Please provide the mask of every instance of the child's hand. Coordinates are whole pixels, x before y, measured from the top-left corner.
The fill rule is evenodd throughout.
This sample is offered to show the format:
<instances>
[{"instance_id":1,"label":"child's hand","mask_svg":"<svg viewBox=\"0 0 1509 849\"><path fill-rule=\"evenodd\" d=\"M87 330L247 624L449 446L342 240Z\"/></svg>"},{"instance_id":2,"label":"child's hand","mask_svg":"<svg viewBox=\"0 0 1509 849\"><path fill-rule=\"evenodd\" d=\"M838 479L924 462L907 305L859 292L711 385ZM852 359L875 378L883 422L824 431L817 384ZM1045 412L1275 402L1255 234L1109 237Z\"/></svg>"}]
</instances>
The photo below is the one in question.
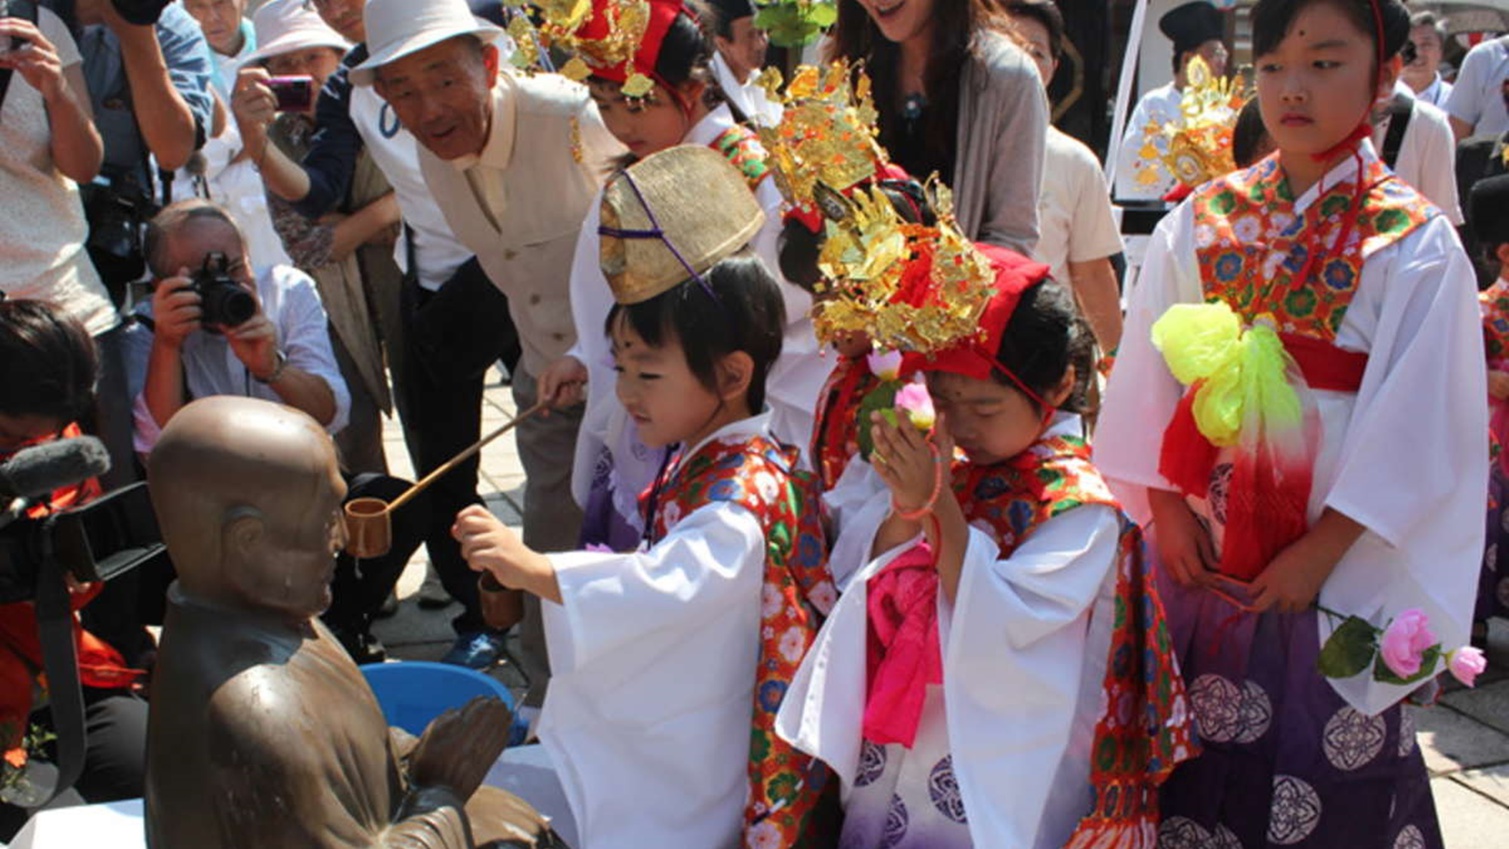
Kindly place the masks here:
<instances>
[{"instance_id":1,"label":"child's hand","mask_svg":"<svg viewBox=\"0 0 1509 849\"><path fill-rule=\"evenodd\" d=\"M952 454L952 444L948 438L944 420L940 414L934 430L938 444L934 447L933 440L904 419L895 424L890 423L881 412L871 414L871 432L874 448L870 456L870 463L891 491L894 505L902 511L911 512L925 507L940 494L940 476L946 471L938 467Z\"/></svg>"},{"instance_id":2,"label":"child's hand","mask_svg":"<svg viewBox=\"0 0 1509 849\"><path fill-rule=\"evenodd\" d=\"M1292 545L1282 551L1251 583L1253 596L1252 609L1257 612L1272 610L1288 613L1305 611L1315 602L1330 570L1321 568L1306 556L1303 547Z\"/></svg>"},{"instance_id":3,"label":"child's hand","mask_svg":"<svg viewBox=\"0 0 1509 849\"><path fill-rule=\"evenodd\" d=\"M541 597L559 601L559 591L551 561L524 545L520 537L480 505L471 505L459 512L450 533L461 544L461 553L471 569L478 572L490 572L497 581L506 587L525 590Z\"/></svg>"},{"instance_id":4,"label":"child's hand","mask_svg":"<svg viewBox=\"0 0 1509 849\"><path fill-rule=\"evenodd\" d=\"M1148 495L1156 529L1155 538L1160 562L1174 580L1182 586L1205 586L1212 581L1219 559L1208 529L1201 524L1178 493L1164 490L1149 489Z\"/></svg>"},{"instance_id":5,"label":"child's hand","mask_svg":"<svg viewBox=\"0 0 1509 849\"><path fill-rule=\"evenodd\" d=\"M1338 562L1364 532L1364 526L1333 508L1327 507L1310 529L1279 553L1252 582L1253 599L1252 608L1257 611L1301 612L1314 604L1321 589Z\"/></svg>"}]
</instances>

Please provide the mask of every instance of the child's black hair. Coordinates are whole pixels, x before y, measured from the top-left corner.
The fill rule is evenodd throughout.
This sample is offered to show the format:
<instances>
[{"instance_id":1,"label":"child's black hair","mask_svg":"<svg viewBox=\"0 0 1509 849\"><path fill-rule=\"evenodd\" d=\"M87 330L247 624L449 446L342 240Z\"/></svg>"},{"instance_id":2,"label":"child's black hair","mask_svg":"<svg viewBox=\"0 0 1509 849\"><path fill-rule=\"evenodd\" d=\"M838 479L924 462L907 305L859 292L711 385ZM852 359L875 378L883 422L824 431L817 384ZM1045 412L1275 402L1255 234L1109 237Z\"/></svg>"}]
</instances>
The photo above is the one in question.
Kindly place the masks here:
<instances>
[{"instance_id":1,"label":"child's black hair","mask_svg":"<svg viewBox=\"0 0 1509 849\"><path fill-rule=\"evenodd\" d=\"M41 416L66 422L75 421L88 412L93 405L99 369L98 355L92 339L83 327L52 304L40 300L0 300L0 387L0 413L9 416Z\"/></svg>"},{"instance_id":2,"label":"child's black hair","mask_svg":"<svg viewBox=\"0 0 1509 849\"><path fill-rule=\"evenodd\" d=\"M1239 112L1233 128L1232 149L1234 163L1240 169L1245 169L1256 163L1261 158L1260 151L1273 149L1273 145L1262 119L1258 99L1254 97L1247 101Z\"/></svg>"},{"instance_id":3,"label":"child's black hair","mask_svg":"<svg viewBox=\"0 0 1509 849\"><path fill-rule=\"evenodd\" d=\"M751 413L758 414L764 407L767 375L781 352L786 316L779 285L753 250L747 247L717 263L702 276L714 294L709 294L700 283L690 280L648 300L627 306L615 304L609 314L604 330L610 334L618 321L623 320L650 346L659 347L672 339L679 341L692 374L711 392L717 389L717 365L720 359L739 350L751 357L754 367L746 399Z\"/></svg>"},{"instance_id":4,"label":"child's black hair","mask_svg":"<svg viewBox=\"0 0 1509 849\"><path fill-rule=\"evenodd\" d=\"M1410 31L1410 14L1400 0L1260 0L1252 9L1252 40L1254 57L1261 57L1274 51L1283 40L1299 12L1313 4L1328 3L1345 15L1359 31L1377 46L1379 25L1375 19L1373 4L1377 4L1383 32L1382 56L1386 59L1396 55L1408 40Z\"/></svg>"},{"instance_id":5,"label":"child's black hair","mask_svg":"<svg viewBox=\"0 0 1509 849\"><path fill-rule=\"evenodd\" d=\"M1070 366L1075 368L1074 384L1069 395L1058 408L1067 412L1086 414L1091 412L1090 388L1095 376L1096 347L1093 330L1077 309L1072 293L1064 286L1048 278L1025 289L1005 329L996 356L998 362L1008 368L1041 398L1056 390ZM1015 390L1016 384L1006 374L993 369L992 379Z\"/></svg>"},{"instance_id":6,"label":"child's black hair","mask_svg":"<svg viewBox=\"0 0 1509 849\"><path fill-rule=\"evenodd\" d=\"M812 233L803 223L789 218L784 224L779 240L778 256L781 274L789 282L811 292L823 278L817 262L824 239L824 233ZM936 219L921 185L914 180L881 180L880 185L881 192L888 198L903 221L934 227Z\"/></svg>"}]
</instances>

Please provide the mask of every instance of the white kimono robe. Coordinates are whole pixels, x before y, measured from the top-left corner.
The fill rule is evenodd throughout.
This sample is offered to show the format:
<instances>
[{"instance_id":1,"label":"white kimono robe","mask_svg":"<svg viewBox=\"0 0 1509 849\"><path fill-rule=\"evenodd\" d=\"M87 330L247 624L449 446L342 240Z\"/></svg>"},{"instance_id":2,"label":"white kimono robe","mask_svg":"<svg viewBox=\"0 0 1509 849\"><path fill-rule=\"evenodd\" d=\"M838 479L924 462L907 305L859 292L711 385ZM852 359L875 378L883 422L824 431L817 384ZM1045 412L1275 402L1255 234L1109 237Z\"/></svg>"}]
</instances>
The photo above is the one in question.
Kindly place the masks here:
<instances>
[{"instance_id":1,"label":"white kimono robe","mask_svg":"<svg viewBox=\"0 0 1509 849\"><path fill-rule=\"evenodd\" d=\"M1466 644L1483 543L1487 469L1486 377L1473 271L1448 219L1437 217L1365 259L1360 280L1334 341L1340 347L1370 355L1358 393L1313 390L1323 427L1309 505L1311 523L1329 506L1365 526L1365 533L1342 558L1318 595L1321 605L1380 625L1407 608L1422 608L1445 650ZM1129 513L1142 524L1149 522L1146 488L1175 489L1157 472L1163 433L1184 391L1150 341L1150 327L1172 304L1203 302L1192 208L1187 201L1162 221L1155 232L1141 280L1129 303L1124 341L1111 378L1097 432L1094 460ZM1330 683L1354 709L1373 716L1403 698L1414 687L1377 683L1368 673ZM1326 187L1351 174L1356 164L1348 158L1295 202L1297 215ZM1323 644L1336 623L1321 615L1319 637ZM1370 143L1361 145L1364 160L1377 159Z\"/></svg>"},{"instance_id":2,"label":"white kimono robe","mask_svg":"<svg viewBox=\"0 0 1509 849\"><path fill-rule=\"evenodd\" d=\"M1095 723L1104 708L1100 697L1112 624L1120 521L1114 508L1094 504L1076 508L1043 523L1005 560L990 532L971 527L955 604L939 596L939 623L943 668L943 695L953 766L975 847L1061 847L1090 806L1089 759ZM859 557L864 564L851 579L788 690L778 718L778 733L796 747L827 762L841 779L843 799L849 799L859 769L866 690L867 580L910 546L910 542L871 560L868 555L890 501L885 489L848 517L831 559ZM1079 417L1060 414L1048 433L1080 433Z\"/></svg>"},{"instance_id":3,"label":"white kimono robe","mask_svg":"<svg viewBox=\"0 0 1509 849\"><path fill-rule=\"evenodd\" d=\"M636 505L637 495L652 482L661 456L656 452L645 452L638 442L636 430L617 399L610 343L603 329L614 300L600 266L600 196L591 206L579 234L570 280L570 300L578 342L568 353L589 369L586 408L576 447L571 490L578 503L585 506L600 451L605 444L614 454L615 507L634 528L642 524ZM771 430L779 442L799 446L809 445L818 395L834 363L823 356L811 324L811 295L780 277L778 251L783 200L773 178L764 179L754 193L766 215L765 223L750 244L780 285L787 317L781 355L768 374L766 399L772 411ZM720 105L690 130L682 143L709 146L724 132L735 125L728 107Z\"/></svg>"},{"instance_id":4,"label":"white kimono robe","mask_svg":"<svg viewBox=\"0 0 1509 849\"><path fill-rule=\"evenodd\" d=\"M715 849L737 846L743 823L766 545L765 533L756 517L735 503L711 503L673 521L670 533L650 549L628 554L574 552L549 555L557 573L564 604L541 603L553 675L538 726L538 734L557 768L581 841L577 849L632 849L636 847L705 847ZM709 438L768 432L768 414L732 423Z\"/></svg>"}]
</instances>

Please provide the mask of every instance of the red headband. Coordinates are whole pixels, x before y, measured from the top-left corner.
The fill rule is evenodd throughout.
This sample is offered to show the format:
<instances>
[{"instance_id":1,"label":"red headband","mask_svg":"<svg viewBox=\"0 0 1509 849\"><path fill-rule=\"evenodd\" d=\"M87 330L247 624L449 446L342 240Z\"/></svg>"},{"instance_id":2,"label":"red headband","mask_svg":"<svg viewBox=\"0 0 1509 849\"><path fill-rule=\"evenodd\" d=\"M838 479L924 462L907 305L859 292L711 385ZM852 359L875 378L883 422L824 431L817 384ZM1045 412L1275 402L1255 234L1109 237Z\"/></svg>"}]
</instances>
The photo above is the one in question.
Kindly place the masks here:
<instances>
[{"instance_id":1,"label":"red headband","mask_svg":"<svg viewBox=\"0 0 1509 849\"><path fill-rule=\"evenodd\" d=\"M584 51L583 58L587 63L593 76L621 84L635 71L649 77L668 89L672 88L656 72L656 65L667 34L678 15L685 13L696 22L695 14L679 0L649 0L649 20L643 37L630 62L611 65L600 65L591 58L590 51ZM603 41L611 34L607 0L594 0L592 12L587 19L575 32L575 38L581 42Z\"/></svg>"},{"instance_id":2,"label":"red headband","mask_svg":"<svg viewBox=\"0 0 1509 849\"><path fill-rule=\"evenodd\" d=\"M1010 369L1004 366L997 358L1005 331L1025 290L1047 278L1050 270L1048 266L1034 261L1012 250L992 245L977 243L976 247L988 258L996 273L994 284L995 292L980 318L981 333L935 355L922 367L926 370L955 373L978 380L989 380L993 371L1002 371L1014 385L1046 411L1051 412L1051 407Z\"/></svg>"}]
</instances>

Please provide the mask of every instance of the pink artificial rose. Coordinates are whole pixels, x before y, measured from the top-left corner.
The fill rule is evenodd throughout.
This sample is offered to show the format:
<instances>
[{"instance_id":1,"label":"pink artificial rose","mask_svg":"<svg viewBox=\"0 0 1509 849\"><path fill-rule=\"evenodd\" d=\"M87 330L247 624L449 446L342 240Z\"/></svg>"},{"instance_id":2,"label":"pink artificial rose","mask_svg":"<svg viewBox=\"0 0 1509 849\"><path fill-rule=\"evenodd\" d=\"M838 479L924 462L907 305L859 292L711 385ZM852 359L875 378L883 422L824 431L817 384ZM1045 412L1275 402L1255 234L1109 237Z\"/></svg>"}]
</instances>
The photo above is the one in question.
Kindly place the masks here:
<instances>
[{"instance_id":1,"label":"pink artificial rose","mask_svg":"<svg viewBox=\"0 0 1509 849\"><path fill-rule=\"evenodd\" d=\"M1464 646L1447 654L1448 667L1452 675L1469 688L1474 686L1476 677L1486 669L1486 659L1482 651L1472 646Z\"/></svg>"},{"instance_id":2,"label":"pink artificial rose","mask_svg":"<svg viewBox=\"0 0 1509 849\"><path fill-rule=\"evenodd\" d=\"M871 373L885 381L894 381L899 379L903 358L901 352L897 350L884 350L873 352L867 356L866 361Z\"/></svg>"},{"instance_id":3,"label":"pink artificial rose","mask_svg":"<svg viewBox=\"0 0 1509 849\"><path fill-rule=\"evenodd\" d=\"M1427 616L1421 610L1412 608L1401 612L1388 625L1381 638L1381 655L1386 666L1398 677L1408 679L1420 671L1423 653L1437 641L1429 628Z\"/></svg>"},{"instance_id":4,"label":"pink artificial rose","mask_svg":"<svg viewBox=\"0 0 1509 849\"><path fill-rule=\"evenodd\" d=\"M898 391L894 399L894 406L897 411L905 412L913 425L924 432L931 430L936 420L936 412L925 383L919 380L908 384Z\"/></svg>"}]
</instances>

